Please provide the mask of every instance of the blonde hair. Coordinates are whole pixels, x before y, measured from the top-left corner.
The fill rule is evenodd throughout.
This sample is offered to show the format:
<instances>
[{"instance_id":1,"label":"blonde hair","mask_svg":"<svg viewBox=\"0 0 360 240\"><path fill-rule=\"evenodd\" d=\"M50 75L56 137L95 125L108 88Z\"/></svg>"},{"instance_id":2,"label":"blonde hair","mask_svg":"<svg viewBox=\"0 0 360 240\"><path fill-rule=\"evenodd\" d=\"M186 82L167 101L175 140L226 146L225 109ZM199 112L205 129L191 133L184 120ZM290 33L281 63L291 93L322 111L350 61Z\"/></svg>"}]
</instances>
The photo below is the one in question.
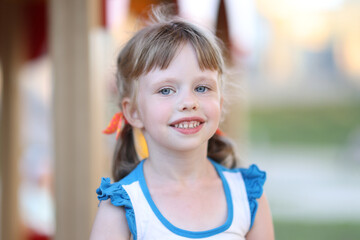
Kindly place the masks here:
<instances>
[{"instance_id":1,"label":"blonde hair","mask_svg":"<svg viewBox=\"0 0 360 240\"><path fill-rule=\"evenodd\" d=\"M117 60L117 85L120 99L120 103L124 97L129 97L135 102L138 82L138 78L156 68L163 69L167 68L176 54L183 45L187 43L191 44L195 51L200 69L203 70L207 69L218 72L220 86L222 86L223 76L225 69L225 65L221 48L221 43L213 34L178 17L172 16L167 14L167 7L161 6L162 7L153 8L150 17L151 21L147 26L137 32L127 43L121 51ZM132 128L128 123L122 131L121 138L118 142L114 156L113 174L116 181L125 176L136 166L139 161L135 149L133 139ZM230 162L229 167L235 167L235 155L231 144L223 137L215 135L209 141L208 156L221 163Z\"/></svg>"}]
</instances>

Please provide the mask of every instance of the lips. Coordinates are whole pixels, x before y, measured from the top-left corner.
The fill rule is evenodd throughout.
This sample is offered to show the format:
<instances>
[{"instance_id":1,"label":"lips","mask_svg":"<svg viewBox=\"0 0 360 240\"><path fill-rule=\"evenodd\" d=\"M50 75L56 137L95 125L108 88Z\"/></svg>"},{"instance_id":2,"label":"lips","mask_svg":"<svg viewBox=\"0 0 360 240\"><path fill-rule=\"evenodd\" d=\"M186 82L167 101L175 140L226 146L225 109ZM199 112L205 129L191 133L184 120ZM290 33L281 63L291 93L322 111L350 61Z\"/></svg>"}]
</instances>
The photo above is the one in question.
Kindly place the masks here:
<instances>
[{"instance_id":1,"label":"lips","mask_svg":"<svg viewBox=\"0 0 360 240\"><path fill-rule=\"evenodd\" d=\"M191 122L195 123L199 123L201 124L205 122L205 120L199 117L188 117L186 118L182 118L177 120L170 123L170 126L180 125L180 124L191 123Z\"/></svg>"},{"instance_id":2,"label":"lips","mask_svg":"<svg viewBox=\"0 0 360 240\"><path fill-rule=\"evenodd\" d=\"M171 127L184 134L192 134L197 132L202 128L202 124L205 122L202 118L196 117L193 117L189 118L183 118L175 121L171 123L170 124Z\"/></svg>"}]
</instances>

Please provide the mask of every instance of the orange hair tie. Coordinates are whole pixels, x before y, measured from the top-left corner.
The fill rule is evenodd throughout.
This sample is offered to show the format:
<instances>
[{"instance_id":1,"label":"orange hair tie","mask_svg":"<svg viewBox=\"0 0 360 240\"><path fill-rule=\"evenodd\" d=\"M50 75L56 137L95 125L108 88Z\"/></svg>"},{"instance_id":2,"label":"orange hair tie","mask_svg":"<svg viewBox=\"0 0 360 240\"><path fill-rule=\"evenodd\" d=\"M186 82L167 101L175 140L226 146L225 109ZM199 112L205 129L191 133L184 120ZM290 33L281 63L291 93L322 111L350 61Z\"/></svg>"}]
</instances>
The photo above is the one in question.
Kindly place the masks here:
<instances>
[{"instance_id":1,"label":"orange hair tie","mask_svg":"<svg viewBox=\"0 0 360 240\"><path fill-rule=\"evenodd\" d=\"M215 133L217 135L221 136L225 136L225 134L218 128Z\"/></svg>"},{"instance_id":2,"label":"orange hair tie","mask_svg":"<svg viewBox=\"0 0 360 240\"><path fill-rule=\"evenodd\" d=\"M107 134L111 134L115 132L116 132L116 139L118 139L120 135L122 127L122 123L123 119L126 125L128 123L125 118L122 112L115 113L109 124L105 130L103 130L103 133Z\"/></svg>"}]
</instances>

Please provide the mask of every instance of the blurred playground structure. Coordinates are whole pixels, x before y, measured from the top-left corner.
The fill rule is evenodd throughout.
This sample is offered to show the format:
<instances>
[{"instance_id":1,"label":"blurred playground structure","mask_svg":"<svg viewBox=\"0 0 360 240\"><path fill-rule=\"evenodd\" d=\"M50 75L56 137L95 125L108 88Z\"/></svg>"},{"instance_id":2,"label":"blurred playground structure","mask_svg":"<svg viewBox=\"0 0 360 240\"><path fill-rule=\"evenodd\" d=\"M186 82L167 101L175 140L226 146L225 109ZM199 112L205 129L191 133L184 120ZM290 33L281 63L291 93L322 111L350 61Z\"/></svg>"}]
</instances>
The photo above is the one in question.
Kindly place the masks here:
<instances>
[{"instance_id":1,"label":"blurred playground structure","mask_svg":"<svg viewBox=\"0 0 360 240\"><path fill-rule=\"evenodd\" d=\"M232 81L237 81L237 92L231 92L232 101L222 129L237 142L242 166L255 162L269 174L265 187L274 217L277 239L358 239L360 235L360 139L360 0L354 0L156 0L90 0L72 1L40 0L14 1L0 0L0 114L1 118L0 159L0 215L0 240L15 239L87 239L97 207L96 190L102 176L109 176L114 139L101 134L102 129L117 110L114 76L116 53L139 26L139 20L151 4L174 3L180 16L210 28L226 44Z\"/></svg>"}]
</instances>

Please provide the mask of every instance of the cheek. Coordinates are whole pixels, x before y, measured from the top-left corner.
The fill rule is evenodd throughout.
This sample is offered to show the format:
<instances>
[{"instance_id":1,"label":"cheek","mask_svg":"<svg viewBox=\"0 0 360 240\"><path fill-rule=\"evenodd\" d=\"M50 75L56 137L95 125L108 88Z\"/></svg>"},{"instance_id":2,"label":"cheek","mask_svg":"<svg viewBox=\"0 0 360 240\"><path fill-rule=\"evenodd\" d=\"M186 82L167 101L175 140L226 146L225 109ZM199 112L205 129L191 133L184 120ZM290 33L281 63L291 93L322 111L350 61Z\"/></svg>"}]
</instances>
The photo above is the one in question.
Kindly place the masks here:
<instances>
[{"instance_id":1,"label":"cheek","mask_svg":"<svg viewBox=\"0 0 360 240\"><path fill-rule=\"evenodd\" d=\"M152 121L161 122L167 121L172 112L173 108L171 101L156 101L150 98L146 101L143 102L143 108L145 114L142 116L148 116L146 117L152 120Z\"/></svg>"},{"instance_id":2,"label":"cheek","mask_svg":"<svg viewBox=\"0 0 360 240\"><path fill-rule=\"evenodd\" d=\"M210 99L208 100L207 100L205 105L204 106L206 107L206 111L214 118L218 118L219 120L221 113L221 101L220 101L216 99Z\"/></svg>"}]
</instances>

